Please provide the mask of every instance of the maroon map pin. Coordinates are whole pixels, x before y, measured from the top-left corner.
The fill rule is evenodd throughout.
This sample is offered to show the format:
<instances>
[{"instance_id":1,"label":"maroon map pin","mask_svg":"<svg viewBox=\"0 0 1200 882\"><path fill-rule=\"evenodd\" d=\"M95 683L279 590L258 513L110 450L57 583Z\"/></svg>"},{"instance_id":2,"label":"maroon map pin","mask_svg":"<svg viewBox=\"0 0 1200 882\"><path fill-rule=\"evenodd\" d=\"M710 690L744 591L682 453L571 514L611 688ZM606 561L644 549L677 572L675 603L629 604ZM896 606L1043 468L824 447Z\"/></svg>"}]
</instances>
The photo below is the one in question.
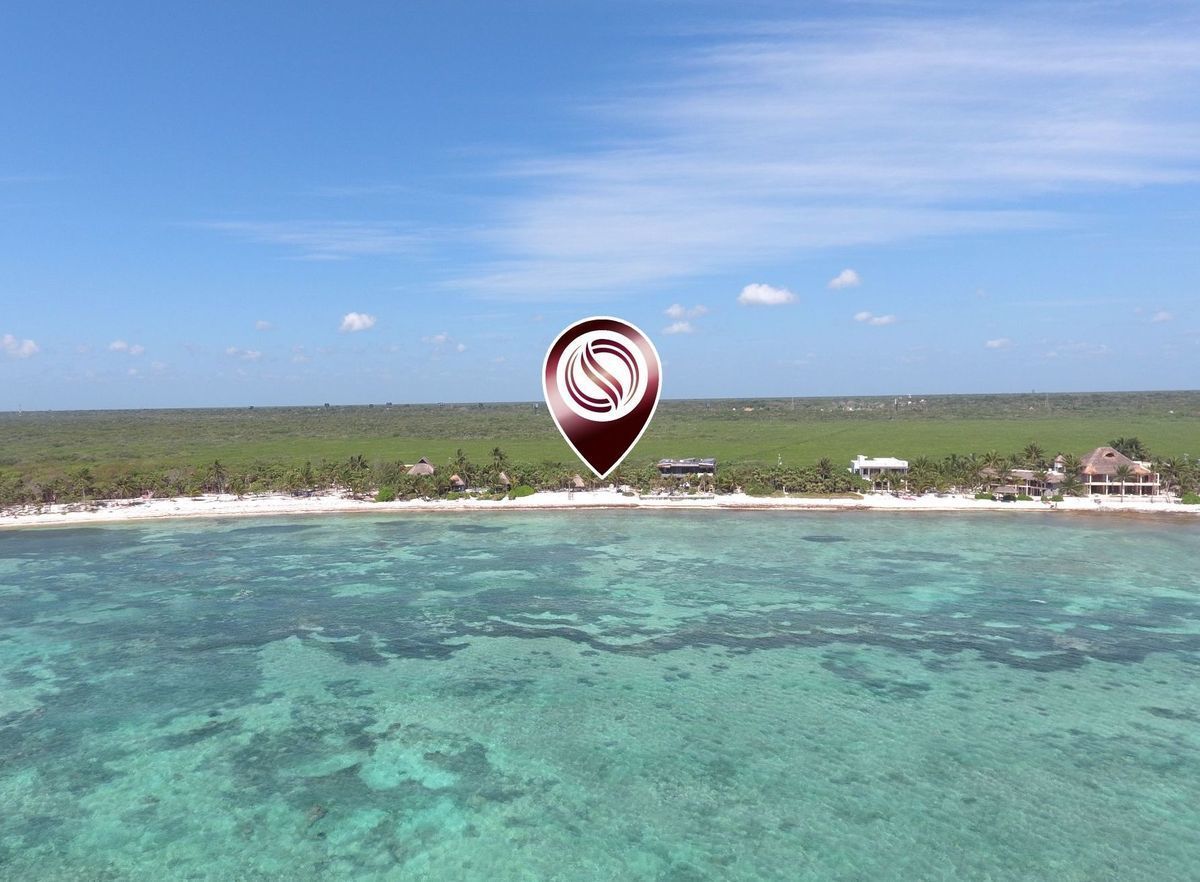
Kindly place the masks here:
<instances>
[{"instance_id":1,"label":"maroon map pin","mask_svg":"<svg viewBox=\"0 0 1200 882\"><path fill-rule=\"evenodd\" d=\"M613 317L592 317L573 324L560 333L547 352L543 368L544 397L558 428L569 445L601 480L616 468L646 431L658 404L661 382L661 363L653 344L639 328Z\"/></svg>"}]
</instances>

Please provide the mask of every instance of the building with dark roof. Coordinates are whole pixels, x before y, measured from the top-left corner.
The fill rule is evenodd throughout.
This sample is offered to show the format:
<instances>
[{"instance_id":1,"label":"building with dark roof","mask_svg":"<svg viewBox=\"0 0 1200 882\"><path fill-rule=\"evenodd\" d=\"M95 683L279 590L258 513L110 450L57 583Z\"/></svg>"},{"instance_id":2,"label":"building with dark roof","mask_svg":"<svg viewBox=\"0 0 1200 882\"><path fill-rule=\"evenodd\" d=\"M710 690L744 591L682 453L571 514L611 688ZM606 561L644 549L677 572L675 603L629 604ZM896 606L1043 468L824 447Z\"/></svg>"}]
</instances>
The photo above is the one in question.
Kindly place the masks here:
<instances>
[{"instance_id":1,"label":"building with dark roof","mask_svg":"<svg viewBox=\"0 0 1200 882\"><path fill-rule=\"evenodd\" d=\"M660 475L667 476L672 475L677 476L710 474L715 474L716 464L715 458L686 458L682 459L663 459L658 462L657 467Z\"/></svg>"}]
</instances>

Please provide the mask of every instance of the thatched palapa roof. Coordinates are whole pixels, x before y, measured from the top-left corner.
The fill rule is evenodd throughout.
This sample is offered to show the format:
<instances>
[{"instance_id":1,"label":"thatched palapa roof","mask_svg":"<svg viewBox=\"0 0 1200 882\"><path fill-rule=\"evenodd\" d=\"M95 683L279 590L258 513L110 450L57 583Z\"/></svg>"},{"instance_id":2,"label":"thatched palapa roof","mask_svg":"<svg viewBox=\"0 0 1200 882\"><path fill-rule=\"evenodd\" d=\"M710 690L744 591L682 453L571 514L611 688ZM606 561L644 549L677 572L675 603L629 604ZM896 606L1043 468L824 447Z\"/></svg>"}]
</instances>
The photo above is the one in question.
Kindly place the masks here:
<instances>
[{"instance_id":1,"label":"thatched palapa roof","mask_svg":"<svg viewBox=\"0 0 1200 882\"><path fill-rule=\"evenodd\" d=\"M1100 447L1081 458L1081 474L1086 475L1113 475L1118 467L1124 465L1129 467L1132 474L1142 476L1147 476L1152 474L1150 470L1127 457L1111 447Z\"/></svg>"},{"instance_id":2,"label":"thatched palapa roof","mask_svg":"<svg viewBox=\"0 0 1200 882\"><path fill-rule=\"evenodd\" d=\"M456 473L450 477L450 485L465 485L465 483L461 477Z\"/></svg>"},{"instance_id":3,"label":"thatched palapa roof","mask_svg":"<svg viewBox=\"0 0 1200 882\"><path fill-rule=\"evenodd\" d=\"M431 476L435 474L435 467L424 457L423 457L408 470L407 474L413 476Z\"/></svg>"},{"instance_id":4,"label":"thatched palapa roof","mask_svg":"<svg viewBox=\"0 0 1200 882\"><path fill-rule=\"evenodd\" d=\"M575 474L572 479L572 485L574 489L585 489L586 485L584 480L579 474Z\"/></svg>"},{"instance_id":5,"label":"thatched palapa roof","mask_svg":"<svg viewBox=\"0 0 1200 882\"><path fill-rule=\"evenodd\" d=\"M501 471L498 476L498 480L500 484L507 486L511 486L511 479L507 476L506 472Z\"/></svg>"}]
</instances>

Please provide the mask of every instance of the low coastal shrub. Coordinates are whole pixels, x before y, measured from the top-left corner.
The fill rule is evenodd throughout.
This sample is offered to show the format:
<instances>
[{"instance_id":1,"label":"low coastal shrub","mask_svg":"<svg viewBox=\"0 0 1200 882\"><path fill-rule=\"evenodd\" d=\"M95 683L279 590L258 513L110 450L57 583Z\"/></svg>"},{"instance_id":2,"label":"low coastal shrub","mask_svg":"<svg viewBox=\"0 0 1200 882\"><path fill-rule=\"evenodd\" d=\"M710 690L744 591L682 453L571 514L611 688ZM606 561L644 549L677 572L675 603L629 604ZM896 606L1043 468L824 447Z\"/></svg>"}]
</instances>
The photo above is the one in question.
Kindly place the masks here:
<instances>
[{"instance_id":1,"label":"low coastal shrub","mask_svg":"<svg viewBox=\"0 0 1200 882\"><path fill-rule=\"evenodd\" d=\"M1182 504L1195 505L1200 505L1200 494L1190 492L1184 494L1181 499Z\"/></svg>"},{"instance_id":2,"label":"low coastal shrub","mask_svg":"<svg viewBox=\"0 0 1200 882\"><path fill-rule=\"evenodd\" d=\"M1057 503L1064 501L1064 497L1062 493L1058 493L1051 497L1050 501Z\"/></svg>"},{"instance_id":3,"label":"low coastal shrub","mask_svg":"<svg viewBox=\"0 0 1200 882\"><path fill-rule=\"evenodd\" d=\"M983 500L994 501L995 499L994 494L989 492L981 492L976 493L974 498L978 500Z\"/></svg>"},{"instance_id":4,"label":"low coastal shrub","mask_svg":"<svg viewBox=\"0 0 1200 882\"><path fill-rule=\"evenodd\" d=\"M457 491L453 491L445 494L444 498L450 500L459 500L469 498L469 495L465 492Z\"/></svg>"},{"instance_id":5,"label":"low coastal shrub","mask_svg":"<svg viewBox=\"0 0 1200 882\"><path fill-rule=\"evenodd\" d=\"M391 502L396 500L396 493L393 487L384 486L380 487L375 497L375 502Z\"/></svg>"},{"instance_id":6,"label":"low coastal shrub","mask_svg":"<svg viewBox=\"0 0 1200 882\"><path fill-rule=\"evenodd\" d=\"M1034 501L1030 495L1022 493L1017 495L1017 501Z\"/></svg>"},{"instance_id":7,"label":"low coastal shrub","mask_svg":"<svg viewBox=\"0 0 1200 882\"><path fill-rule=\"evenodd\" d=\"M525 497L532 495L537 491L534 488L528 485L520 485L513 488L508 496L513 499Z\"/></svg>"}]
</instances>

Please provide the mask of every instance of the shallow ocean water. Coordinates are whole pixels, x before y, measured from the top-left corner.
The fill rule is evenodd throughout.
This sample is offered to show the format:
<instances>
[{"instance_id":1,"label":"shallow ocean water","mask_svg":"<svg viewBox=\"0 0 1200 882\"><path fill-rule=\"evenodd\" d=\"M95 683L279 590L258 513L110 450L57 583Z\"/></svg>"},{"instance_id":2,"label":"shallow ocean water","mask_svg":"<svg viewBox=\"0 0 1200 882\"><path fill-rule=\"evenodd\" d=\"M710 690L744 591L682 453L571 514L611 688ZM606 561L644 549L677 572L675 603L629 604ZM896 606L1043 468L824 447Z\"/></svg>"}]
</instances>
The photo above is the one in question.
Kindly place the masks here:
<instances>
[{"instance_id":1,"label":"shallow ocean water","mask_svg":"<svg viewBox=\"0 0 1200 882\"><path fill-rule=\"evenodd\" d=\"M1180 880L1200 878L1200 529L1196 524L1107 517L876 514L559 512L478 517L447 515L168 522L147 526L0 532L0 879L106 879L751 880Z\"/></svg>"}]
</instances>

